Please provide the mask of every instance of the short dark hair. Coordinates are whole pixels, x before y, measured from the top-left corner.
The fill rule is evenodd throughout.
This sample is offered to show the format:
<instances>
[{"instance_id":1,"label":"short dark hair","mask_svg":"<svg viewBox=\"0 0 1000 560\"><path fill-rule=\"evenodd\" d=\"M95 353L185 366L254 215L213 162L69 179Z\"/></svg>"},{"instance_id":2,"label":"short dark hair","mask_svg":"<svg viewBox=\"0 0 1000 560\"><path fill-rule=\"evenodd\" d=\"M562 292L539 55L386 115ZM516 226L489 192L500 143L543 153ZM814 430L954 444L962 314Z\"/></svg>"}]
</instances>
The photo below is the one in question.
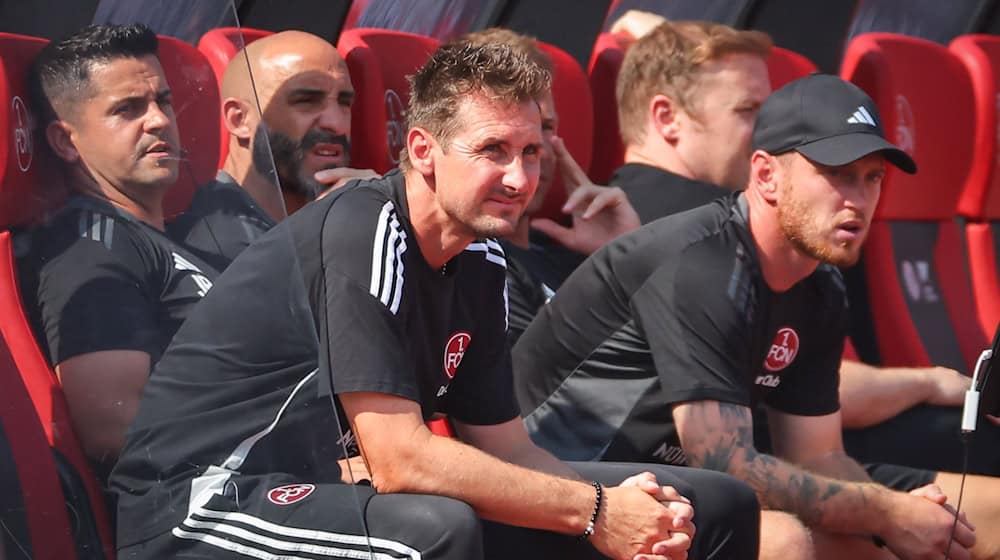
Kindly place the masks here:
<instances>
[{"instance_id":1,"label":"short dark hair","mask_svg":"<svg viewBox=\"0 0 1000 560\"><path fill-rule=\"evenodd\" d=\"M455 112L463 97L473 94L481 94L490 99L503 103L521 103L535 100L551 88L551 76L549 72L530 59L526 54L508 44L491 42L483 44L475 44L465 40L458 40L442 46L433 53L426 64L409 77L410 97L406 118L407 128L420 127L425 129L443 144L448 142L460 126L461 113ZM408 165L405 148L400 157L404 167Z\"/></svg>"},{"instance_id":2,"label":"short dark hair","mask_svg":"<svg viewBox=\"0 0 1000 560\"><path fill-rule=\"evenodd\" d=\"M91 71L93 65L121 58L138 58L149 55L157 55L158 40L154 32L142 24L121 25L90 25L59 41L53 41L44 47L32 65L30 76L30 86L31 96L37 112L41 115L43 125L61 117L57 110L80 99L88 91Z\"/></svg>"}]
</instances>

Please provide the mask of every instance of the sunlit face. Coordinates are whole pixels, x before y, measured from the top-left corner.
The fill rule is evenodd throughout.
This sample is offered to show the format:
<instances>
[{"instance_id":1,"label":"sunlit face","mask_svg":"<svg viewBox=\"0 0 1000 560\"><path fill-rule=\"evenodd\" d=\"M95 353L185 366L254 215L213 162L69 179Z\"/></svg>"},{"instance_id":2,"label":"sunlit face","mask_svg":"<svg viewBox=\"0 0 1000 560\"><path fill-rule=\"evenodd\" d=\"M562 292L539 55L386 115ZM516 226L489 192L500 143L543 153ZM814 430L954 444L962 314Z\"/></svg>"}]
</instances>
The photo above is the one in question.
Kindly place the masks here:
<instances>
[{"instance_id":1,"label":"sunlit face","mask_svg":"<svg viewBox=\"0 0 1000 560\"><path fill-rule=\"evenodd\" d=\"M813 162L796 152L780 157L777 164L781 170L777 213L780 226L785 237L796 249L814 259L838 266L851 266L858 260L862 244L866 238L880 193L886 165L882 153L874 153L845 165L830 167Z\"/></svg>"},{"instance_id":2,"label":"sunlit face","mask_svg":"<svg viewBox=\"0 0 1000 560\"><path fill-rule=\"evenodd\" d=\"M176 181L178 172L179 135L168 86L161 65L154 55L138 58L119 58L106 62L92 65L89 82L89 97L73 104L62 117L67 126L70 139L84 167L100 186L126 192L168 187Z\"/></svg>"},{"instance_id":3,"label":"sunlit face","mask_svg":"<svg viewBox=\"0 0 1000 560\"><path fill-rule=\"evenodd\" d=\"M538 106L533 100L518 104L506 104L493 101L481 95L472 95L464 99L455 110L462 120L461 127L445 146L435 145L433 149L433 179L437 202L442 211L454 222L461 225L469 237L504 237L510 235L535 192L539 180L542 145L541 122Z\"/></svg>"},{"instance_id":4,"label":"sunlit face","mask_svg":"<svg viewBox=\"0 0 1000 560\"><path fill-rule=\"evenodd\" d=\"M542 125L542 139L543 149L540 155L540 175L536 192L525 211L528 215L532 215L540 211L547 195L558 171L557 162L551 143L552 138L557 135L558 119L551 90L538 99Z\"/></svg>"},{"instance_id":5,"label":"sunlit face","mask_svg":"<svg viewBox=\"0 0 1000 560\"><path fill-rule=\"evenodd\" d=\"M274 74L267 79L280 84L276 89L263 88L261 103L264 108L264 127L258 127L254 141L255 167L262 172L268 172L270 167L266 157L268 147L262 143L266 137L283 188L312 200L324 187L315 182L312 175L323 169L348 166L350 162L351 107L354 97L354 91L346 67L330 45L329 49L282 57Z\"/></svg>"},{"instance_id":6,"label":"sunlit face","mask_svg":"<svg viewBox=\"0 0 1000 560\"><path fill-rule=\"evenodd\" d=\"M760 107L771 91L766 63L760 56L749 54L731 54L704 64L698 83L689 97L692 106L677 113L682 123L677 149L682 160L694 179L735 190L743 189L748 182L751 139L755 119Z\"/></svg>"}]
</instances>

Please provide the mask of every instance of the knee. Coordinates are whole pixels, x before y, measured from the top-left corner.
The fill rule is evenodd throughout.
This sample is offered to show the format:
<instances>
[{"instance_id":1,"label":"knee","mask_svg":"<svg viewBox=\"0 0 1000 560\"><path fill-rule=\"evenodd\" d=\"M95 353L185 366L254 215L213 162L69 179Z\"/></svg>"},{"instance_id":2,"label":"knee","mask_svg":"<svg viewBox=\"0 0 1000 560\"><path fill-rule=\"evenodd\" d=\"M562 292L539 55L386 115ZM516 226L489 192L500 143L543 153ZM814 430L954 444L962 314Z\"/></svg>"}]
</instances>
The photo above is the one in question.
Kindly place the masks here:
<instances>
[{"instance_id":1,"label":"knee","mask_svg":"<svg viewBox=\"0 0 1000 560\"><path fill-rule=\"evenodd\" d=\"M764 511L761 516L761 543L760 560L774 559L793 560L816 560L815 549L810 532L797 517L787 513L775 511Z\"/></svg>"},{"instance_id":2,"label":"knee","mask_svg":"<svg viewBox=\"0 0 1000 560\"><path fill-rule=\"evenodd\" d=\"M466 503L455 499L439 496L423 496L424 499L412 501L408 504L407 511L401 517L418 530L425 530L431 532L445 528L454 533L465 535L474 535L478 538L481 532L479 519L474 510Z\"/></svg>"}]
</instances>

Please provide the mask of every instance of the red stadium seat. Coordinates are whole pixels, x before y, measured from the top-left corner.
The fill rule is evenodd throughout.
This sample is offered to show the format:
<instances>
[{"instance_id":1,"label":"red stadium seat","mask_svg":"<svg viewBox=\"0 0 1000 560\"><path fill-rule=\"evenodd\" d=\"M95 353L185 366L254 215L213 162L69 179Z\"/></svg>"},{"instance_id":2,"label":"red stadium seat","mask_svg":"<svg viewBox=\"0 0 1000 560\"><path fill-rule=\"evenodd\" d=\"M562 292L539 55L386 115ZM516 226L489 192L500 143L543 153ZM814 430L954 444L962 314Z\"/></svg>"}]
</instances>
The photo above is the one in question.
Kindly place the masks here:
<instances>
[{"instance_id":1,"label":"red stadium seat","mask_svg":"<svg viewBox=\"0 0 1000 560\"><path fill-rule=\"evenodd\" d=\"M164 202L164 215L169 220L187 208L196 188L214 177L218 168L218 163L220 108L219 89L210 64L197 48L181 40L165 36L159 36L158 56L173 94L173 104L180 132L181 147L188 152L181 162L178 180L168 193Z\"/></svg>"},{"instance_id":2,"label":"red stadium seat","mask_svg":"<svg viewBox=\"0 0 1000 560\"><path fill-rule=\"evenodd\" d=\"M614 171L624 163L624 147L621 140L618 118L616 92L617 77L624 58L624 52L621 41L611 33L602 33L596 40L588 71L594 102L594 118L595 125L593 150L590 177L599 184L606 184ZM768 60L768 69L772 91L791 81L815 72L817 68L807 57L776 46Z\"/></svg>"},{"instance_id":3,"label":"red stadium seat","mask_svg":"<svg viewBox=\"0 0 1000 560\"><path fill-rule=\"evenodd\" d=\"M273 32L263 30L246 28L226 27L213 29L205 33L199 41L197 48L207 59L212 69L220 89L226 67L234 56L247 45L256 40L271 34ZM221 169L228 154L229 138L229 133L222 120L223 116L220 109L220 149L217 167Z\"/></svg>"},{"instance_id":4,"label":"red stadium seat","mask_svg":"<svg viewBox=\"0 0 1000 560\"><path fill-rule=\"evenodd\" d=\"M32 558L52 558L71 559L77 557L72 531L53 456L31 400L26 392L15 363L4 339L0 336L0 384L4 389L0 393L0 435L5 441L13 460L13 466L24 507L24 514L27 524L27 542L16 543L31 552ZM0 541L13 540L14 536L8 533ZM2 242L6 242L7 233L2 233ZM10 527L4 526L4 530L11 531Z\"/></svg>"},{"instance_id":5,"label":"red stadium seat","mask_svg":"<svg viewBox=\"0 0 1000 560\"><path fill-rule=\"evenodd\" d=\"M552 89L555 108L560 118L557 133L564 141L567 149L581 168L585 171L590 167L592 148L594 137L593 103L587 76L577 62L566 52L552 45L538 41L538 46L551 58L553 66ZM567 218L560 210L567 196L559 174L547 194L545 203L540 212L541 215L561 220Z\"/></svg>"},{"instance_id":6,"label":"red stadium seat","mask_svg":"<svg viewBox=\"0 0 1000 560\"><path fill-rule=\"evenodd\" d=\"M0 113L0 133L4 136L0 144L0 228L37 222L46 212L54 210L65 197L63 180L43 132L37 125L37 120L31 112L27 83L30 64L47 40L0 32L0 99L3 103Z\"/></svg>"},{"instance_id":7,"label":"red stadium seat","mask_svg":"<svg viewBox=\"0 0 1000 560\"><path fill-rule=\"evenodd\" d=\"M841 75L864 89L879 106L888 139L909 152L918 162L919 173L911 177L890 166L864 253L863 262L874 329L882 365L924 366L938 364L969 371L987 342L978 324L962 256L961 233L955 219L958 200L970 169L973 150L973 100L971 83L961 63L943 46L925 40L886 33L874 33L857 36L847 48Z\"/></svg>"},{"instance_id":8,"label":"red stadium seat","mask_svg":"<svg viewBox=\"0 0 1000 560\"><path fill-rule=\"evenodd\" d=\"M790 82L818 71L816 65L806 57L795 52L779 47L774 47L768 60L768 69L770 82L772 90L778 89Z\"/></svg>"},{"instance_id":9,"label":"red stadium seat","mask_svg":"<svg viewBox=\"0 0 1000 560\"><path fill-rule=\"evenodd\" d=\"M598 184L607 184L612 174L624 162L624 148L620 135L616 95L616 84L618 73L624 58L624 51L617 37L610 33L602 33L597 37L589 64L588 73L590 88L593 96L594 138L589 176Z\"/></svg>"},{"instance_id":10,"label":"red stadium seat","mask_svg":"<svg viewBox=\"0 0 1000 560\"><path fill-rule=\"evenodd\" d=\"M409 88L406 78L423 64L439 44L434 39L408 33L379 29L354 28L344 31L338 41L337 48L347 64L356 95L352 111L352 167L372 169L379 173L386 172L398 164L400 151L405 147L404 113L409 99Z\"/></svg>"},{"instance_id":11,"label":"red stadium seat","mask_svg":"<svg viewBox=\"0 0 1000 560\"><path fill-rule=\"evenodd\" d=\"M997 97L1000 92L1000 38L989 35L966 35L958 38L951 43L950 48L964 64L970 76L975 100L975 137L972 168L958 204L958 213L967 220L965 230L971 280L982 329L990 337L1000 322L1000 270L996 252L1000 245L1000 174L996 170L998 159Z\"/></svg>"}]
</instances>

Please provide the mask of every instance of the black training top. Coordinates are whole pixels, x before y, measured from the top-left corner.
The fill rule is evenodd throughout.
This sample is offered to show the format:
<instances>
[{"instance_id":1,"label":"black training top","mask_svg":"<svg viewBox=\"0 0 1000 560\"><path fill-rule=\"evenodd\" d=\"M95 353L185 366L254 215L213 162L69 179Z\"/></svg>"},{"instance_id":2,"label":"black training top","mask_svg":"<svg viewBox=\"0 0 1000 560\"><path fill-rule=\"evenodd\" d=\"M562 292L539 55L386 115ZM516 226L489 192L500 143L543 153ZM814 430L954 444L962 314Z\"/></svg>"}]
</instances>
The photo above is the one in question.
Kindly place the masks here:
<instances>
[{"instance_id":1,"label":"black training top","mask_svg":"<svg viewBox=\"0 0 1000 560\"><path fill-rule=\"evenodd\" d=\"M440 412L468 424L491 425L517 418L508 353L503 337L506 326L505 257L495 240L476 240L439 270L431 268L422 255L410 225L402 173L394 172L384 177L349 185L303 208L261 237L234 261L180 331L154 372L110 482L119 497L119 546L125 546L164 532L180 522L188 510L193 481L214 464L213 473L288 473L312 482L338 482L342 441L351 447L352 434L340 435L330 393L380 392L419 402L425 420Z\"/></svg>"},{"instance_id":2,"label":"black training top","mask_svg":"<svg viewBox=\"0 0 1000 560\"><path fill-rule=\"evenodd\" d=\"M136 350L146 352L156 362L191 309L209 290L217 274L215 270L171 241L161 232L107 202L87 196L76 196L51 220L39 228L17 236L16 248L22 296L38 339L45 348L51 364L56 365L77 355L109 350Z\"/></svg>"},{"instance_id":3,"label":"black training top","mask_svg":"<svg viewBox=\"0 0 1000 560\"><path fill-rule=\"evenodd\" d=\"M167 226L168 235L200 258L222 271L252 242L274 226L275 222L261 209L247 192L227 173L220 170L214 180L198 188L188 209L179 217Z\"/></svg>"},{"instance_id":4,"label":"black training top","mask_svg":"<svg viewBox=\"0 0 1000 560\"><path fill-rule=\"evenodd\" d=\"M654 166L635 163L629 163L616 170L608 184L620 187L626 194L630 202L636 210L643 224L649 223L657 219L703 205L726 196L732 192L717 186L689 179Z\"/></svg>"},{"instance_id":5,"label":"black training top","mask_svg":"<svg viewBox=\"0 0 1000 560\"><path fill-rule=\"evenodd\" d=\"M662 461L679 464L685 462L671 414L671 403L712 399L751 407L762 401L779 410L798 415L824 415L838 410L838 369L846 324L846 303L841 277L835 268L823 265L783 294L771 291L762 278L754 245L747 226L745 199L735 194L714 203L653 222L595 252L567 281L524 333L514 349L515 386L527 429L536 443L566 460Z\"/></svg>"},{"instance_id":6,"label":"black training top","mask_svg":"<svg viewBox=\"0 0 1000 560\"><path fill-rule=\"evenodd\" d=\"M537 275L541 264L536 255L534 246L527 249L519 247L508 241L501 241L507 259L507 283L509 310L509 325L507 333L507 339L510 346L514 345L520 336L534 318L538 311L555 293L554 289L546 284Z\"/></svg>"}]
</instances>

